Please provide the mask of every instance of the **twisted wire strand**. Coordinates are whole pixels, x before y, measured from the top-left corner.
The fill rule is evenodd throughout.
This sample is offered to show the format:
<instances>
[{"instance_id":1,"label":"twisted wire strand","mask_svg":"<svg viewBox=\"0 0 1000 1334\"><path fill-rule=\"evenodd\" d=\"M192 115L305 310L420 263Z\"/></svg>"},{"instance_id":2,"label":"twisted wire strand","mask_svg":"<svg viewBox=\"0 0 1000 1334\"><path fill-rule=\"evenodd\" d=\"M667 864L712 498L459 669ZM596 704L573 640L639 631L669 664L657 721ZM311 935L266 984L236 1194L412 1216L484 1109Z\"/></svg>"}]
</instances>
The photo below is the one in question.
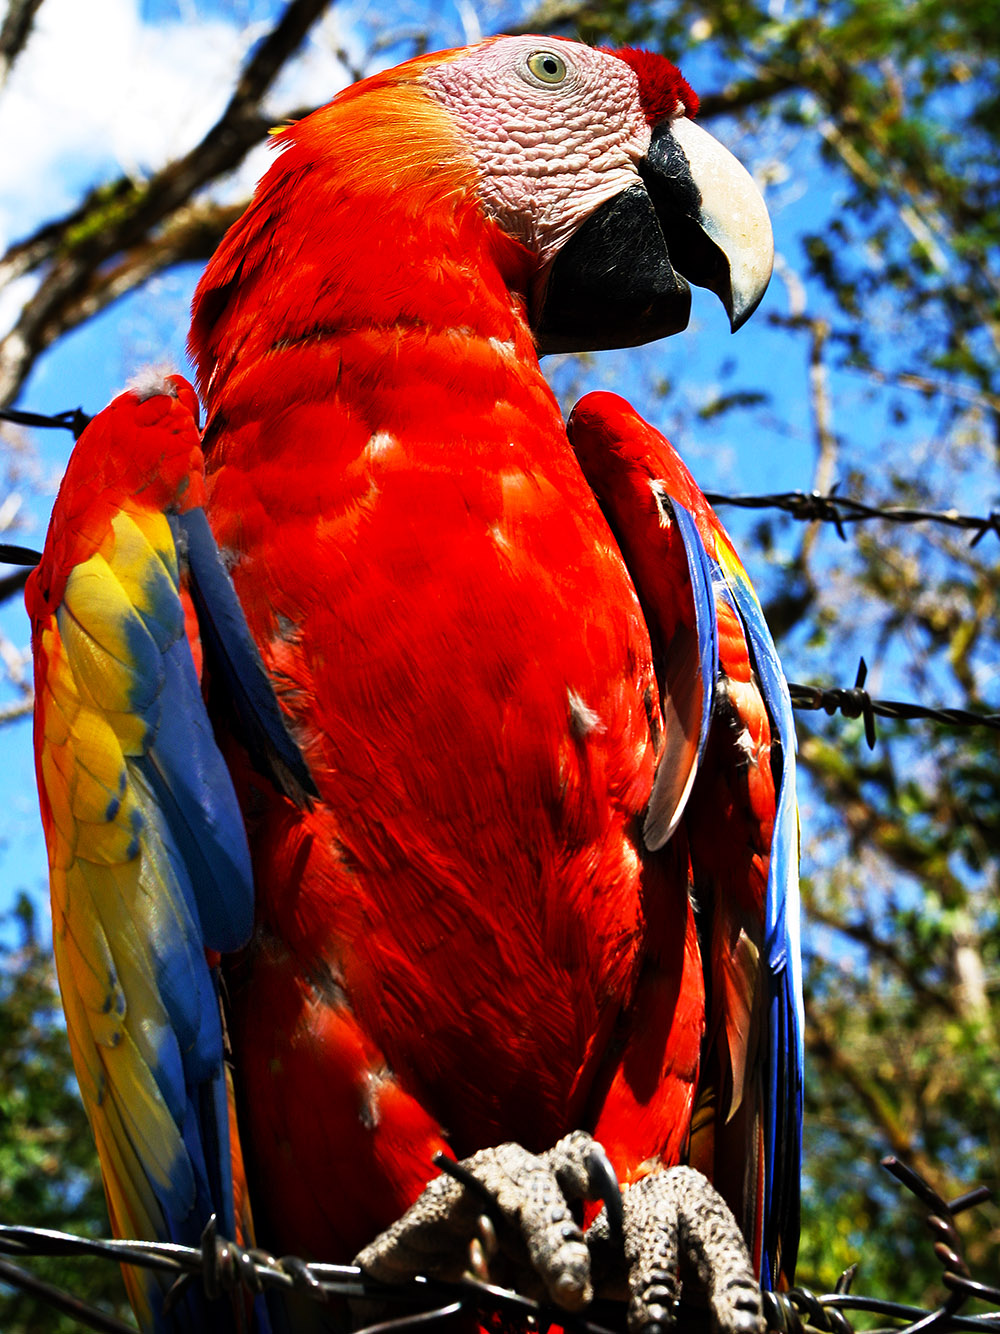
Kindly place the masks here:
<instances>
[{"instance_id":1,"label":"twisted wire strand","mask_svg":"<svg viewBox=\"0 0 1000 1334\"><path fill-rule=\"evenodd\" d=\"M844 525L879 519L898 524L930 522L972 531L971 545L976 546L988 532L994 532L1000 539L1000 510L993 510L986 516L964 515L953 509L943 511L896 505L873 505L854 498L843 497L834 492L827 493L795 491L758 495L731 495L715 492L705 492L706 498L712 505L728 505L751 509L773 508L782 511L803 522L827 522L833 524L841 540L848 540Z\"/></svg>"},{"instance_id":2,"label":"twisted wire strand","mask_svg":"<svg viewBox=\"0 0 1000 1334\"><path fill-rule=\"evenodd\" d=\"M877 716L900 721L927 720L955 728L985 727L994 730L1000 730L1000 713L987 713L956 708L928 706L910 702L874 698L858 686L851 689L828 688L790 683L789 690L793 707L805 711L823 710L831 716L838 712L849 719L861 717L865 720L868 745L873 748L876 737L873 724L868 720Z\"/></svg>"}]
</instances>

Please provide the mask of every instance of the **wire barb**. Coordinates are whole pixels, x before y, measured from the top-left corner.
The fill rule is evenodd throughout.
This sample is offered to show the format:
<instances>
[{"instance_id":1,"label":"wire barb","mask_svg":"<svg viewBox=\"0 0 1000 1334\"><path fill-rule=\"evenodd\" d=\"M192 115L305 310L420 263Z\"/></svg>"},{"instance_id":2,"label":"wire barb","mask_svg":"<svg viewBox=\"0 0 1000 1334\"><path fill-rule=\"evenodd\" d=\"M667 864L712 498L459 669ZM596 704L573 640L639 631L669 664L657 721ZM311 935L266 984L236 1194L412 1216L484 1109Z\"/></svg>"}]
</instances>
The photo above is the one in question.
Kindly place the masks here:
<instances>
[{"instance_id":1,"label":"wire barb","mask_svg":"<svg viewBox=\"0 0 1000 1334\"><path fill-rule=\"evenodd\" d=\"M824 710L830 717L839 712L847 718L863 718L867 744L871 750L876 742L875 716L904 721L926 720L957 728L985 727L1000 731L1000 713L989 713L953 708L932 707L904 701L874 699L862 688L868 671L862 657L854 687L850 689L825 688L789 683L788 688L793 707L800 710Z\"/></svg>"},{"instance_id":2,"label":"wire barb","mask_svg":"<svg viewBox=\"0 0 1000 1334\"><path fill-rule=\"evenodd\" d=\"M901 1323L872 1334L951 1334L955 1331L987 1331L991 1334L1000 1334L1000 1308L984 1315L961 1315L961 1308L970 1300L990 1302L1000 1307L1000 1289L973 1279L963 1256L960 1237L953 1223L953 1214L989 1200L993 1193L982 1185L962 1195L950 1204L917 1172L894 1157L882 1158L882 1166L931 1212L926 1221L934 1241L933 1252L943 1267L942 1282L950 1293L942 1305L933 1311L885 1299L851 1295L850 1290L858 1266L852 1266L842 1274L833 1293L818 1296L804 1288L794 1288L786 1293L764 1293L764 1309L769 1331L779 1334L805 1334L810 1329L826 1334L854 1334L846 1312L851 1311L882 1315Z\"/></svg>"}]
</instances>

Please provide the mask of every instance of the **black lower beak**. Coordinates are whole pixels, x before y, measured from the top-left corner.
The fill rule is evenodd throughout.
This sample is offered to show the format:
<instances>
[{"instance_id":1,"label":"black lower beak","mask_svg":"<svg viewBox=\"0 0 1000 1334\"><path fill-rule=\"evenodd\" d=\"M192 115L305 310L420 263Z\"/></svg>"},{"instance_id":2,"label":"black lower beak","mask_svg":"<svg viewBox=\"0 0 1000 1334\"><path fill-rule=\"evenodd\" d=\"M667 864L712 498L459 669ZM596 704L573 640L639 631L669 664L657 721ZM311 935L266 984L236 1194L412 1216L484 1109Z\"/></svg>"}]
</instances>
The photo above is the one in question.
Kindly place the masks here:
<instances>
[{"instance_id":1,"label":"black lower beak","mask_svg":"<svg viewBox=\"0 0 1000 1334\"><path fill-rule=\"evenodd\" d=\"M691 296L689 285L674 269L653 202L643 183L637 182L601 205L566 242L544 274L539 314L533 324L539 352L578 352L636 346L686 329L690 316Z\"/></svg>"},{"instance_id":2,"label":"black lower beak","mask_svg":"<svg viewBox=\"0 0 1000 1334\"><path fill-rule=\"evenodd\" d=\"M657 125L635 183L597 208L569 239L541 275L532 305L532 323L539 352L584 351L639 345L681 331L688 325L691 297L688 282L713 290L725 305L734 331L751 315L767 287L773 256L773 240L764 202L748 173L721 144L686 117Z\"/></svg>"}]
</instances>

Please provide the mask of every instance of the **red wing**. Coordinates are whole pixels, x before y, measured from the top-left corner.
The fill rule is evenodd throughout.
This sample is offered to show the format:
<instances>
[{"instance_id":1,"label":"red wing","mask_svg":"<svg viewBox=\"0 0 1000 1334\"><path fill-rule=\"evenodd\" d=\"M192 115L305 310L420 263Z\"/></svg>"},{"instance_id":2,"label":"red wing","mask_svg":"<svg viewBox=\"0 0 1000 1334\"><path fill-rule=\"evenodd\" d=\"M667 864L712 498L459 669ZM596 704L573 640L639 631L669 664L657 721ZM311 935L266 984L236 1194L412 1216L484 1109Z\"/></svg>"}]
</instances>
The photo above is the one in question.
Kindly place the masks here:
<instances>
[{"instance_id":1,"label":"red wing","mask_svg":"<svg viewBox=\"0 0 1000 1334\"><path fill-rule=\"evenodd\" d=\"M654 851L676 827L686 843L705 976L706 1038L691 1131L690 1160L716 1183L740 1219L766 1282L792 1273L798 1225L798 1180L801 1137L801 985L798 956L797 825L794 802L794 738L786 686L758 602L726 533L670 444L617 395L590 394L575 408L569 427L572 444L617 539L642 603L658 663L666 731L653 793L669 794L667 815L653 809L647 818L646 845ZM715 630L718 676L705 692ZM712 715L705 741L704 709ZM711 618L699 609L710 600Z\"/></svg>"}]
</instances>

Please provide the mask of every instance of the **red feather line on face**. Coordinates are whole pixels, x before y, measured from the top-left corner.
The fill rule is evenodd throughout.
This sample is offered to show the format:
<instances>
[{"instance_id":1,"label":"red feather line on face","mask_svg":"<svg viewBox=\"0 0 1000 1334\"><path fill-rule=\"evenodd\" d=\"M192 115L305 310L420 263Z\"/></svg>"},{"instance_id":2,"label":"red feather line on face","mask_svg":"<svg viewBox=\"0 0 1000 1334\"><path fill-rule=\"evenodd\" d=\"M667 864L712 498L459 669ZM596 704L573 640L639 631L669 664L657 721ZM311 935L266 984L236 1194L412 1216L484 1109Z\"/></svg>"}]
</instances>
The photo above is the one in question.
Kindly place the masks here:
<instances>
[{"instance_id":1,"label":"red feather line on face","mask_svg":"<svg viewBox=\"0 0 1000 1334\"><path fill-rule=\"evenodd\" d=\"M693 118L698 112L699 98L676 66L660 54L633 47L624 47L619 49L601 48L629 64L638 79L641 104L648 124L655 125L665 118L677 116L678 103L683 105L685 115Z\"/></svg>"}]
</instances>

